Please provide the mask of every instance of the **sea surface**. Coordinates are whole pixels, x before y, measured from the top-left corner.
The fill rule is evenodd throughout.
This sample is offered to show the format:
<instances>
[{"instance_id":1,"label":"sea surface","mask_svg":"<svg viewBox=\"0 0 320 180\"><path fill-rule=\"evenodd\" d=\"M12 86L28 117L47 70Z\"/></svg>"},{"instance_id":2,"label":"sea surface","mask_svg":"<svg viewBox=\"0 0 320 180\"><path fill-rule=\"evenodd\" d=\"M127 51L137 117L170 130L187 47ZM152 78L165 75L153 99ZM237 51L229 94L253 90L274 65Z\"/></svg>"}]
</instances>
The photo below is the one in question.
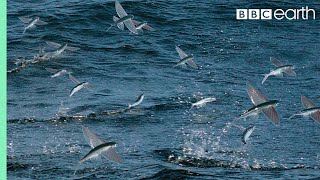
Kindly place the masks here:
<instances>
[{"instance_id":1,"label":"sea surface","mask_svg":"<svg viewBox=\"0 0 320 180\"><path fill-rule=\"evenodd\" d=\"M227 0L223 1L191 0L163 1L119 1L127 13L134 15L134 19L147 23L157 31L146 31L139 35L130 34L127 29L123 31L115 27L106 32L116 14L114 1L90 0L72 0L68 1L52 0L7 0L7 9L7 77L7 171L8 179L206 179L238 178L245 179L298 179L320 178L320 124L309 118L299 117L287 120L291 115L304 109L299 96L304 95L320 107L320 5L318 1L311 2L289 1L263 2ZM241 141L243 130L226 125L243 112L253 106L246 92L247 82L251 84L268 98L281 101L276 108L281 122L277 127L262 114L255 117L240 120L236 123L246 128L255 124L256 128L245 146ZM257 20L237 21L236 8L264 8L275 9L300 8L306 6L317 10L316 20L279 21L275 20ZM107 141L117 142L117 151L124 161L120 164L99 157L79 165L79 160L91 150L82 133L82 127L87 127L99 137ZM261 86L262 77L276 67L269 62L271 55L284 63L294 65L297 76L271 77ZM66 75L55 78L44 68L67 69L80 81L87 81L95 88L91 91L82 89L69 98L69 93L75 85ZM38 61L43 53L55 51L44 42L51 41L81 48L77 51L66 51L56 57ZM194 56L194 61L200 68L196 69L173 66L180 60L175 45ZM38 17L49 24L27 30L23 35L24 24L17 17ZM192 103L207 97L214 97L218 100L203 107L190 109ZM144 101L137 107L124 111L142 92L145 96Z\"/></svg>"}]
</instances>

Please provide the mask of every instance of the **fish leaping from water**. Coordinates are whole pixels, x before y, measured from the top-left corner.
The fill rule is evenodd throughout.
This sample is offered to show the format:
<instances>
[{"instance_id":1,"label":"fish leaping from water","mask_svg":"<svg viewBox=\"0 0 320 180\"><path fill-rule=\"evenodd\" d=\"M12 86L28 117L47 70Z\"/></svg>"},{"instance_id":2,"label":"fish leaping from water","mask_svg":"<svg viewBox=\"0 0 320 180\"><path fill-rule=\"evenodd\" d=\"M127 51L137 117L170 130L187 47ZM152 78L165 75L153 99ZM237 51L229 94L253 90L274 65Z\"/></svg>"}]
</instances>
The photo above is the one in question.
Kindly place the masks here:
<instances>
[{"instance_id":1,"label":"fish leaping from water","mask_svg":"<svg viewBox=\"0 0 320 180\"><path fill-rule=\"evenodd\" d=\"M286 65L281 62L275 58L274 57L270 57L270 59L271 63L275 65L276 67L277 65L277 68L273 70L270 71L270 73L266 74L263 79L262 82L262 84L266 81L268 77L273 75L276 76L283 76L284 72L285 73L291 76L296 76L296 74L293 69L294 69L294 66L292 65Z\"/></svg>"},{"instance_id":2,"label":"fish leaping from water","mask_svg":"<svg viewBox=\"0 0 320 180\"><path fill-rule=\"evenodd\" d=\"M118 163L122 163L122 160L116 151L115 148L117 144L114 142L106 142L94 134L89 128L85 127L82 128L83 134L84 136L89 145L91 146L92 150L91 150L79 161L79 165L80 164L88 160L92 159L101 155L105 158L113 161ZM75 174L77 170L77 168L74 173Z\"/></svg>"},{"instance_id":3,"label":"fish leaping from water","mask_svg":"<svg viewBox=\"0 0 320 180\"><path fill-rule=\"evenodd\" d=\"M80 160L80 163L93 158L96 157L101 154L102 156L115 162L121 163L123 161L122 160L115 150L116 144L115 142L106 142L94 134L89 128L85 127L83 127L82 130L83 130L83 134L85 138L88 143L93 149Z\"/></svg>"},{"instance_id":4,"label":"fish leaping from water","mask_svg":"<svg viewBox=\"0 0 320 180\"><path fill-rule=\"evenodd\" d=\"M127 14L121 5L118 1L115 1L115 5L116 11L119 17L113 16L113 19L114 23L107 29L107 33L109 31L111 27L116 26L120 29L123 30L124 30L124 24L129 30L129 31L135 34L138 34L138 31L135 26L132 20L133 20L134 16L130 14L130 15Z\"/></svg>"},{"instance_id":5,"label":"fish leaping from water","mask_svg":"<svg viewBox=\"0 0 320 180\"><path fill-rule=\"evenodd\" d=\"M36 19L29 18L19 17L20 20L25 23L29 23L24 29L23 34L25 33L27 29L35 28L37 24L38 25L45 25L49 23L42 21L41 21L39 17L34 18Z\"/></svg>"},{"instance_id":6,"label":"fish leaping from water","mask_svg":"<svg viewBox=\"0 0 320 180\"><path fill-rule=\"evenodd\" d=\"M69 96L71 97L73 94L85 87L90 90L93 90L93 86L87 82L81 82L79 81L70 74L69 73L69 77L76 85L71 91Z\"/></svg>"},{"instance_id":7,"label":"fish leaping from water","mask_svg":"<svg viewBox=\"0 0 320 180\"><path fill-rule=\"evenodd\" d=\"M69 74L72 72L68 72L70 71L64 69L60 70L51 68L45 68L47 71L53 73L53 75L51 75L51 79L52 78L60 76L67 74Z\"/></svg>"},{"instance_id":8,"label":"fish leaping from water","mask_svg":"<svg viewBox=\"0 0 320 180\"><path fill-rule=\"evenodd\" d=\"M216 98L212 97L207 97L209 98L205 98L194 103L193 102L190 109L192 109L194 106L201 107L205 106L207 102L208 103L211 102L216 101Z\"/></svg>"},{"instance_id":9,"label":"fish leaping from water","mask_svg":"<svg viewBox=\"0 0 320 180\"><path fill-rule=\"evenodd\" d=\"M266 97L252 86L252 85L248 83L247 86L247 92L252 102L255 106L244 112L239 117L234 120L235 123L235 120L248 117L257 115L261 112L263 112L269 120L271 120L275 125L279 124L279 117L274 107L280 102L276 100L272 100L268 101Z\"/></svg>"},{"instance_id":10,"label":"fish leaping from water","mask_svg":"<svg viewBox=\"0 0 320 180\"><path fill-rule=\"evenodd\" d=\"M176 50L178 53L181 59L174 67L176 67L180 65L185 66L186 66L187 63L190 67L191 67L195 69L198 69L197 65L193 62L193 55L191 54L192 55L187 55L184 51L177 46L176 45Z\"/></svg>"},{"instance_id":11,"label":"fish leaping from water","mask_svg":"<svg viewBox=\"0 0 320 180\"><path fill-rule=\"evenodd\" d=\"M133 104L129 104L129 108L128 106L129 109L133 107L137 106L142 103L142 102L144 98L144 94L141 94Z\"/></svg>"},{"instance_id":12,"label":"fish leaping from water","mask_svg":"<svg viewBox=\"0 0 320 180\"><path fill-rule=\"evenodd\" d=\"M247 128L244 132L241 139L244 144L246 144L248 139L249 139L250 135L252 134L256 127L254 126Z\"/></svg>"},{"instance_id":13,"label":"fish leaping from water","mask_svg":"<svg viewBox=\"0 0 320 180\"><path fill-rule=\"evenodd\" d=\"M299 113L295 114L288 118L289 119L293 118L295 116L309 116L314 120L319 123L320 123L320 107L316 107L314 103L312 103L309 99L304 96L301 96L301 101L304 106L306 109L303 110Z\"/></svg>"}]
</instances>

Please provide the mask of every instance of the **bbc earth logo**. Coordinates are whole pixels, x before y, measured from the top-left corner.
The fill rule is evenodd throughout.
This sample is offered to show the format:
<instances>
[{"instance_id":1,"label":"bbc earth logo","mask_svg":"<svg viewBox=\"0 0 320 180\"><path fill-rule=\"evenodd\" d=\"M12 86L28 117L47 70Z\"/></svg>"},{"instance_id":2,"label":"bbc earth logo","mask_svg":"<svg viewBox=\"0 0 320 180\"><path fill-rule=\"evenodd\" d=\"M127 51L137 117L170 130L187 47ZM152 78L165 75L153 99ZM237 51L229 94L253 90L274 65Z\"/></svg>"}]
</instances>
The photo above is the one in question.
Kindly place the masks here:
<instances>
[{"instance_id":1,"label":"bbc earth logo","mask_svg":"<svg viewBox=\"0 0 320 180\"><path fill-rule=\"evenodd\" d=\"M311 19L315 20L316 18L316 13L314 9L309 9L307 5L306 7L302 7L301 9L287 9L285 10L281 9L277 9L273 11L272 9L237 9L236 12L236 19L239 20L272 20L273 18L277 20L281 20L285 19L290 20L307 20Z\"/></svg>"}]
</instances>

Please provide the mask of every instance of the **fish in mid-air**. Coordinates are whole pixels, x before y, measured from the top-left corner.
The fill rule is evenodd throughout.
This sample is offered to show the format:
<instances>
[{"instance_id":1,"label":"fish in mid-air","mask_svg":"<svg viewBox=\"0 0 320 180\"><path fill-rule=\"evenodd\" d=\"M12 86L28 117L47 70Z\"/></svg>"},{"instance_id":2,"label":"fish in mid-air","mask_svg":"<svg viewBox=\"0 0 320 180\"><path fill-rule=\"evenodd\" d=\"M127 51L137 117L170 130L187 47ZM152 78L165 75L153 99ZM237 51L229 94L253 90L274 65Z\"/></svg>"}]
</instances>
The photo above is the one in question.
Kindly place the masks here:
<instances>
[{"instance_id":1,"label":"fish in mid-air","mask_svg":"<svg viewBox=\"0 0 320 180\"><path fill-rule=\"evenodd\" d=\"M60 76L67 74L69 74L72 72L68 72L70 71L64 69L60 70L51 68L45 68L47 71L53 73L53 75L51 75L51 79L52 78Z\"/></svg>"},{"instance_id":2,"label":"fish in mid-air","mask_svg":"<svg viewBox=\"0 0 320 180\"><path fill-rule=\"evenodd\" d=\"M93 86L87 82L81 82L79 81L70 74L69 73L69 77L76 85L71 91L69 96L71 97L73 94L85 87L90 90L93 90Z\"/></svg>"},{"instance_id":3,"label":"fish in mid-air","mask_svg":"<svg viewBox=\"0 0 320 180\"><path fill-rule=\"evenodd\" d=\"M244 144L246 144L248 140L248 139L255 129L257 127L253 126L250 126L252 127L247 128L244 132L241 139Z\"/></svg>"},{"instance_id":4,"label":"fish in mid-air","mask_svg":"<svg viewBox=\"0 0 320 180\"><path fill-rule=\"evenodd\" d=\"M191 54L192 55L187 55L184 51L177 46L176 45L176 50L178 53L181 59L174 67L176 67L180 65L185 66L186 66L187 63L190 67L191 67L195 69L198 69L197 65L193 62L193 55Z\"/></svg>"},{"instance_id":5,"label":"fish in mid-air","mask_svg":"<svg viewBox=\"0 0 320 180\"><path fill-rule=\"evenodd\" d=\"M273 70L270 71L270 73L266 74L263 79L262 82L262 84L266 81L268 77L273 75L276 76L283 76L284 72L285 73L291 76L296 76L296 74L293 69L294 69L294 66L292 65L286 65L281 62L275 58L274 57L270 57L270 59L271 63L275 65L276 67L277 65L277 68Z\"/></svg>"},{"instance_id":6,"label":"fish in mid-air","mask_svg":"<svg viewBox=\"0 0 320 180\"><path fill-rule=\"evenodd\" d=\"M192 109L194 106L201 107L205 106L207 102L208 103L211 102L216 101L216 98L212 97L207 97L209 98L205 98L194 103L193 102L190 109Z\"/></svg>"},{"instance_id":7,"label":"fish in mid-air","mask_svg":"<svg viewBox=\"0 0 320 180\"><path fill-rule=\"evenodd\" d=\"M91 147L92 149L79 161L79 165L80 164L88 160L92 159L101 155L105 158L113 161L118 163L122 163L122 159L121 158L116 151L115 148L117 144L114 142L106 142L94 134L90 129L86 127L82 127L83 134L86 140ZM74 171L74 175L76 173L77 169Z\"/></svg>"},{"instance_id":8,"label":"fish in mid-air","mask_svg":"<svg viewBox=\"0 0 320 180\"><path fill-rule=\"evenodd\" d=\"M82 130L83 130L83 134L85 138L88 143L93 149L80 160L80 164L81 163L92 158L96 157L101 154L102 156L115 162L121 163L123 161L115 150L116 143L114 142L106 142L94 134L89 128L85 127L83 127Z\"/></svg>"},{"instance_id":9,"label":"fish in mid-air","mask_svg":"<svg viewBox=\"0 0 320 180\"><path fill-rule=\"evenodd\" d=\"M111 27L116 26L120 29L123 30L124 30L124 24L129 30L129 31L135 34L138 34L138 31L135 26L132 20L133 20L134 16L130 14L128 15L125 11L121 5L118 1L115 1L115 5L116 11L119 17L113 16L113 20L115 22L107 29L107 33L109 31Z\"/></svg>"},{"instance_id":10,"label":"fish in mid-air","mask_svg":"<svg viewBox=\"0 0 320 180\"><path fill-rule=\"evenodd\" d=\"M39 17L34 18L36 19L29 18L19 17L20 20L25 23L29 23L24 29L23 34L25 33L27 29L35 28L37 24L38 25L45 25L49 23L42 21L41 21Z\"/></svg>"},{"instance_id":11,"label":"fish in mid-air","mask_svg":"<svg viewBox=\"0 0 320 180\"><path fill-rule=\"evenodd\" d=\"M309 116L315 121L319 123L320 123L320 107L316 107L316 105L309 100L309 99L304 96L301 96L301 101L304 106L307 109L302 110L300 113L294 114L287 119L289 119L293 118L295 116Z\"/></svg>"},{"instance_id":12,"label":"fish in mid-air","mask_svg":"<svg viewBox=\"0 0 320 180\"><path fill-rule=\"evenodd\" d=\"M252 102L255 106L244 112L237 118L235 120L248 117L257 115L262 111L266 116L269 119L276 125L279 124L279 117L274 107L278 104L279 101L277 100L272 100L268 101L266 97L252 86L252 85L248 83L247 86L247 92Z\"/></svg>"},{"instance_id":13,"label":"fish in mid-air","mask_svg":"<svg viewBox=\"0 0 320 180\"><path fill-rule=\"evenodd\" d=\"M136 27L136 28L138 32L139 33L143 33L143 30L151 31L155 31L156 30L152 27L146 22L140 22L136 20L132 20L132 21Z\"/></svg>"},{"instance_id":14,"label":"fish in mid-air","mask_svg":"<svg viewBox=\"0 0 320 180\"><path fill-rule=\"evenodd\" d=\"M129 104L129 108L128 106L129 109L133 107L137 106L142 103L142 102L144 98L144 94L141 94L133 104Z\"/></svg>"},{"instance_id":15,"label":"fish in mid-air","mask_svg":"<svg viewBox=\"0 0 320 180\"><path fill-rule=\"evenodd\" d=\"M57 48L57 50L53 52L47 53L48 56L50 53L50 56L54 57L59 55L66 50L73 51L79 50L81 48L69 46L68 45L67 43L61 45L61 44L50 41L46 41L47 44L52 47Z\"/></svg>"}]
</instances>

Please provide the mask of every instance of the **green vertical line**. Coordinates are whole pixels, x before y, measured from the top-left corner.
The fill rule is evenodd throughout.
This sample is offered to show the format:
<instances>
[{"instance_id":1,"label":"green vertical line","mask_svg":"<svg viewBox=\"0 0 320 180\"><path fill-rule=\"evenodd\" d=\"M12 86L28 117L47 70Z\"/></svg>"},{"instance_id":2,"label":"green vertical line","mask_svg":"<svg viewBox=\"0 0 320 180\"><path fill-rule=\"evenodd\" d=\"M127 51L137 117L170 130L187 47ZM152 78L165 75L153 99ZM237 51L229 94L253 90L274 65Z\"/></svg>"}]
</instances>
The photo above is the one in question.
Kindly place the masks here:
<instances>
[{"instance_id":1,"label":"green vertical line","mask_svg":"<svg viewBox=\"0 0 320 180\"><path fill-rule=\"evenodd\" d=\"M6 73L7 66L6 63L6 47L7 43L6 28L6 20L7 16L6 9L6 2L5 0L1 0L0 3L0 179L6 179L6 175L7 171L6 166L6 156L7 158L6 152L7 148L6 137L6 124L7 120L6 115L6 104L7 106L6 99L6 78L7 80Z\"/></svg>"}]
</instances>

